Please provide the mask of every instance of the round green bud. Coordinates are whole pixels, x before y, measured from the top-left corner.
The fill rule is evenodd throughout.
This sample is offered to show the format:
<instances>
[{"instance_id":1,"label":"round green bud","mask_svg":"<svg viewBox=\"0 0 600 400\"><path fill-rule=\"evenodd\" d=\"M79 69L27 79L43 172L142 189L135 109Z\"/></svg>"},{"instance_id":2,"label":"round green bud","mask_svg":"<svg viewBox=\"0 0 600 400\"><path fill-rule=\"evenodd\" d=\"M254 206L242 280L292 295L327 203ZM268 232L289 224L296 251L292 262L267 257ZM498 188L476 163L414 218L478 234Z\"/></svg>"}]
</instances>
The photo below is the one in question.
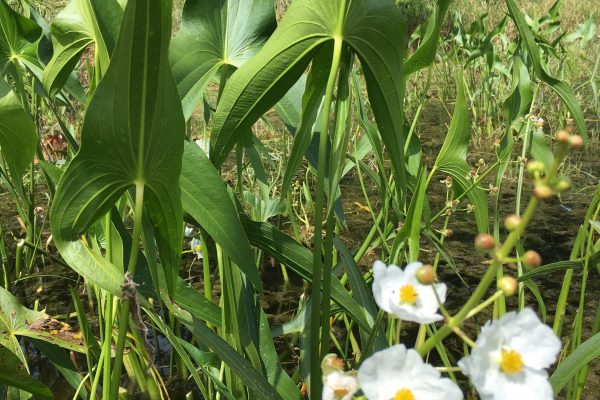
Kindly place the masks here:
<instances>
[{"instance_id":1,"label":"round green bud","mask_svg":"<svg viewBox=\"0 0 600 400\"><path fill-rule=\"evenodd\" d=\"M581 136L577 135L572 135L569 140L569 145L570 143L571 148L577 150L582 148L583 146L583 140Z\"/></svg>"},{"instance_id":2,"label":"round green bud","mask_svg":"<svg viewBox=\"0 0 600 400\"><path fill-rule=\"evenodd\" d=\"M559 143L565 144L569 144L569 140L571 136L571 134L567 131L563 129L557 132L555 136L555 140Z\"/></svg>"},{"instance_id":3,"label":"round green bud","mask_svg":"<svg viewBox=\"0 0 600 400\"><path fill-rule=\"evenodd\" d=\"M506 297L512 296L517 293L518 287L518 283L516 279L512 277L508 276L503 276L498 283L498 287L503 293Z\"/></svg>"},{"instance_id":4,"label":"round green bud","mask_svg":"<svg viewBox=\"0 0 600 400\"><path fill-rule=\"evenodd\" d=\"M539 267L542 263L542 259L538 252L531 250L529 250L525 252L521 258L521 261L526 267L530 268L534 268Z\"/></svg>"},{"instance_id":5,"label":"round green bud","mask_svg":"<svg viewBox=\"0 0 600 400\"><path fill-rule=\"evenodd\" d=\"M560 177L555 184L555 189L560 192L568 191L571 187L571 182L569 178L565 177Z\"/></svg>"},{"instance_id":6,"label":"round green bud","mask_svg":"<svg viewBox=\"0 0 600 400\"><path fill-rule=\"evenodd\" d=\"M533 191L534 196L539 200L545 200L551 197L554 193L552 189L548 186L544 184L539 184L537 185L536 185Z\"/></svg>"},{"instance_id":7,"label":"round green bud","mask_svg":"<svg viewBox=\"0 0 600 400\"><path fill-rule=\"evenodd\" d=\"M427 264L420 266L416 272L416 277L419 282L424 285L430 285L434 283L436 279L436 273L432 265Z\"/></svg>"},{"instance_id":8,"label":"round green bud","mask_svg":"<svg viewBox=\"0 0 600 400\"><path fill-rule=\"evenodd\" d=\"M521 221L521 217L515 214L506 217L504 223L505 227L509 232L515 230L520 225Z\"/></svg>"},{"instance_id":9,"label":"round green bud","mask_svg":"<svg viewBox=\"0 0 600 400\"><path fill-rule=\"evenodd\" d=\"M529 174L542 173L545 171L545 166L543 162L539 161L530 161L527 165L526 169Z\"/></svg>"},{"instance_id":10,"label":"round green bud","mask_svg":"<svg viewBox=\"0 0 600 400\"><path fill-rule=\"evenodd\" d=\"M476 250L482 252L489 252L495 248L495 240L492 235L485 233L481 233L476 236L474 244Z\"/></svg>"}]
</instances>

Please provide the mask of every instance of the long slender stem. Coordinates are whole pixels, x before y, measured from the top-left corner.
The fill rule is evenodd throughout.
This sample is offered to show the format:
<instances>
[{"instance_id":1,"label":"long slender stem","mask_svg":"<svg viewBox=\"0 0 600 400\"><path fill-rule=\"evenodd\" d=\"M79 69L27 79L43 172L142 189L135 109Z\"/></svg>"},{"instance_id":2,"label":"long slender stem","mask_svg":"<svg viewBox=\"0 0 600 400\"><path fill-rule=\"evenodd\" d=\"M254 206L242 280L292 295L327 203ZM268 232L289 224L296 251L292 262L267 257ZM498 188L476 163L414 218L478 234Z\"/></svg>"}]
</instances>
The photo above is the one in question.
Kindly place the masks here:
<instances>
[{"instance_id":1,"label":"long slender stem","mask_svg":"<svg viewBox=\"0 0 600 400\"><path fill-rule=\"evenodd\" d=\"M122 300L119 318L119 330L116 348L115 359L112 373L110 398L115 400L118 396L118 392L120 381L123 362L123 355L128 327L131 304L131 300L127 298ZM139 181L136 185L134 224L132 238L132 244L127 271L130 275L132 280L134 279L142 227L142 217L144 193L145 184Z\"/></svg>"},{"instance_id":2,"label":"long slender stem","mask_svg":"<svg viewBox=\"0 0 600 400\"><path fill-rule=\"evenodd\" d=\"M316 400L321 398L322 386L320 368L320 335L321 313L321 284L323 272L323 266L322 231L324 218L323 211L325 204L325 179L327 155L327 145L329 118L335 83L340 62L343 42L342 38L336 38L334 43L333 58L324 99L322 123L320 135L317 171L317 181L314 232L313 282L312 289L311 320L310 361L310 392L311 399Z\"/></svg>"}]
</instances>

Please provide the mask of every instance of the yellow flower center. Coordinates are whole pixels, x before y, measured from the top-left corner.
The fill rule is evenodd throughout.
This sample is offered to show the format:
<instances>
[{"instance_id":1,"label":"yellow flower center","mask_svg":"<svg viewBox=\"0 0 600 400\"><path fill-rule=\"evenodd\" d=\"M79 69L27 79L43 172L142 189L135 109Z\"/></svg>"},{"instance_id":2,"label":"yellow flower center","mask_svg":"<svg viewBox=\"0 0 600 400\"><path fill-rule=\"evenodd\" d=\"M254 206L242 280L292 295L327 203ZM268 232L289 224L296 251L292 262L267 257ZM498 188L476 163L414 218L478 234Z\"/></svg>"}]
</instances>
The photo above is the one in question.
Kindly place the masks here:
<instances>
[{"instance_id":1,"label":"yellow flower center","mask_svg":"<svg viewBox=\"0 0 600 400\"><path fill-rule=\"evenodd\" d=\"M513 350L501 350L501 356L500 367L503 372L510 375L515 374L523 370L523 361L521 355L517 352Z\"/></svg>"},{"instance_id":2,"label":"yellow flower center","mask_svg":"<svg viewBox=\"0 0 600 400\"><path fill-rule=\"evenodd\" d=\"M403 303L414 304L417 300L418 294L415 287L410 284L409 284L402 286L400 289L400 302Z\"/></svg>"},{"instance_id":3,"label":"yellow flower center","mask_svg":"<svg viewBox=\"0 0 600 400\"><path fill-rule=\"evenodd\" d=\"M345 388L338 388L334 390L334 395L336 399L337 399L341 398L347 394L348 394L349 390Z\"/></svg>"},{"instance_id":4,"label":"yellow flower center","mask_svg":"<svg viewBox=\"0 0 600 400\"><path fill-rule=\"evenodd\" d=\"M415 397L410 389L406 388L402 388L396 392L394 396L391 400L415 400Z\"/></svg>"},{"instance_id":5,"label":"yellow flower center","mask_svg":"<svg viewBox=\"0 0 600 400\"><path fill-rule=\"evenodd\" d=\"M196 245L194 248L194 252L200 252L201 250L201 245Z\"/></svg>"}]
</instances>

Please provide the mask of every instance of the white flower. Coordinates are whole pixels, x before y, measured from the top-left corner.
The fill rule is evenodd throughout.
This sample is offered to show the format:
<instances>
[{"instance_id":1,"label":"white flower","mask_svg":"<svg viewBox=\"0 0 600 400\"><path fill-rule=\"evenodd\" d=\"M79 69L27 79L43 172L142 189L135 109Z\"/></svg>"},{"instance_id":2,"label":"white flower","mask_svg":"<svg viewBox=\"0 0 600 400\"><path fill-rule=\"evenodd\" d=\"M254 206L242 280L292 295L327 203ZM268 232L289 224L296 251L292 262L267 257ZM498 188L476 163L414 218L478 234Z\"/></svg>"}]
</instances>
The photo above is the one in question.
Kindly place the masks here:
<instances>
[{"instance_id":1,"label":"white flower","mask_svg":"<svg viewBox=\"0 0 600 400\"><path fill-rule=\"evenodd\" d=\"M416 273L422 264L418 262L414 262L407 265L404 271L397 266L393 265L387 266L382 261L375 261L373 268L373 292L375 300L379 307L385 311L394 315L403 320L421 323L430 323L444 319L441 315L437 314L438 304L434 291L434 286L442 304L445 300L447 288L445 284L423 285L417 280Z\"/></svg>"},{"instance_id":2,"label":"white flower","mask_svg":"<svg viewBox=\"0 0 600 400\"><path fill-rule=\"evenodd\" d=\"M449 378L442 378L440 372L430 365L423 362L418 353L412 349L407 350L404 345L399 344L378 352L374 354L363 362L358 371L358 381L365 396L370 400L414 400L418 399L437 400L458 400L463 399L462 391Z\"/></svg>"},{"instance_id":3,"label":"white flower","mask_svg":"<svg viewBox=\"0 0 600 400\"><path fill-rule=\"evenodd\" d=\"M540 128L542 128L543 127L545 122L543 118L539 117L538 119L537 117L536 123L535 121L537 127Z\"/></svg>"},{"instance_id":4,"label":"white flower","mask_svg":"<svg viewBox=\"0 0 600 400\"><path fill-rule=\"evenodd\" d=\"M184 233L185 237L191 237L193 233L193 227L190 227L186 226L185 229Z\"/></svg>"},{"instance_id":5,"label":"white flower","mask_svg":"<svg viewBox=\"0 0 600 400\"><path fill-rule=\"evenodd\" d=\"M201 242L200 240L196 238L192 238L191 242L190 240L190 245L192 252L196 253L198 259L202 259L203 258Z\"/></svg>"},{"instance_id":6,"label":"white flower","mask_svg":"<svg viewBox=\"0 0 600 400\"><path fill-rule=\"evenodd\" d=\"M327 354L322 361L321 366L323 373L322 379L323 383L322 400L350 400L359 389L358 382L356 376L356 371L343 372L343 361L338 358L336 354Z\"/></svg>"},{"instance_id":7,"label":"white flower","mask_svg":"<svg viewBox=\"0 0 600 400\"><path fill-rule=\"evenodd\" d=\"M547 377L545 369L555 362L561 347L561 343L550 328L541 322L535 312L527 308L518 313L512 311L506 314L497 321L489 322L483 327L477 339L476 344L470 355L460 360L458 364L465 375L469 376L473 384L483 400L523 399L536 400L553 399L553 392Z\"/></svg>"},{"instance_id":8,"label":"white flower","mask_svg":"<svg viewBox=\"0 0 600 400\"><path fill-rule=\"evenodd\" d=\"M358 390L359 387L355 372L335 371L323 376L323 385L322 400L350 400Z\"/></svg>"}]
</instances>

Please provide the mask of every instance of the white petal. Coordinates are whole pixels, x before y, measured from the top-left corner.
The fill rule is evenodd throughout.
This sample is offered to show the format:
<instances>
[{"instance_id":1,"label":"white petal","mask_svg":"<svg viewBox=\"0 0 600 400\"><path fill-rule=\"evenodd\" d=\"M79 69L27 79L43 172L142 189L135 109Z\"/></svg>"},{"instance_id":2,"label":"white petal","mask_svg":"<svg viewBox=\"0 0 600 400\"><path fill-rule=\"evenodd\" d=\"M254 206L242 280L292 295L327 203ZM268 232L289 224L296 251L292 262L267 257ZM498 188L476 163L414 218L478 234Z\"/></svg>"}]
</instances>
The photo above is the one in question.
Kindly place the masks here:
<instances>
[{"instance_id":1,"label":"white petal","mask_svg":"<svg viewBox=\"0 0 600 400\"><path fill-rule=\"evenodd\" d=\"M420 262L413 262L411 263L410 263L405 267L404 272L407 275L413 277L415 276L417 271L422 265L422 263Z\"/></svg>"},{"instance_id":2,"label":"white petal","mask_svg":"<svg viewBox=\"0 0 600 400\"><path fill-rule=\"evenodd\" d=\"M358 379L365 396L370 400L390 400L398 390L405 388L409 389L417 399L440 400L459 400L463 398L461 391L449 378L441 378L440 373L429 364L425 364L417 352L412 349L407 350L403 345L396 345L375 354L363 362L358 372Z\"/></svg>"},{"instance_id":3,"label":"white petal","mask_svg":"<svg viewBox=\"0 0 600 400\"><path fill-rule=\"evenodd\" d=\"M348 373L340 371L336 371L328 374L323 378L324 383L322 395L322 400L350 400L359 388L356 376L352 372ZM343 397L339 398L335 396L336 389L343 389L347 392Z\"/></svg>"},{"instance_id":4,"label":"white petal","mask_svg":"<svg viewBox=\"0 0 600 400\"><path fill-rule=\"evenodd\" d=\"M540 370L547 368L554 363L561 348L561 342L556 336L550 327L542 323L536 313L528 308L524 308L518 315L514 323L518 325L522 332L526 332L526 334L515 336L510 342L509 346L520 353L524 362L528 367Z\"/></svg>"},{"instance_id":5,"label":"white petal","mask_svg":"<svg viewBox=\"0 0 600 400\"><path fill-rule=\"evenodd\" d=\"M553 400L553 394L552 388L547 378L547 374L543 371L539 371L527 369L521 373L513 375L499 374L493 383L484 388L476 387L477 390L482 400L513 400L517 399L538 400Z\"/></svg>"}]
</instances>

